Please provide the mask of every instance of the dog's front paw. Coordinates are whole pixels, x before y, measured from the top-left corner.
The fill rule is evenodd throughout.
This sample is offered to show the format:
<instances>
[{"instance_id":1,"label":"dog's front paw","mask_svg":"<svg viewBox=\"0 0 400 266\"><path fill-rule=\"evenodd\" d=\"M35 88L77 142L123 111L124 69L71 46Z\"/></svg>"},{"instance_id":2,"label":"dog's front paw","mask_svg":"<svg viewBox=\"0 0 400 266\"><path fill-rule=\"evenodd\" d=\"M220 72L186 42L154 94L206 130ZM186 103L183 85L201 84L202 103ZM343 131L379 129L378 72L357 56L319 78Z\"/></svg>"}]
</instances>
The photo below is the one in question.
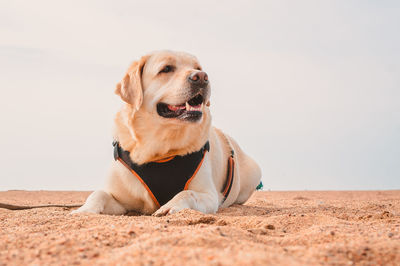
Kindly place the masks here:
<instances>
[{"instance_id":1,"label":"dog's front paw","mask_svg":"<svg viewBox=\"0 0 400 266\"><path fill-rule=\"evenodd\" d=\"M83 213L87 213L100 214L101 212L102 211L98 208L88 208L84 206L83 206L79 208L70 212L71 215Z\"/></svg>"},{"instance_id":2,"label":"dog's front paw","mask_svg":"<svg viewBox=\"0 0 400 266\"><path fill-rule=\"evenodd\" d=\"M71 215L73 215L78 214L83 212L79 211L79 209L75 210L74 210L69 213Z\"/></svg>"},{"instance_id":3,"label":"dog's front paw","mask_svg":"<svg viewBox=\"0 0 400 266\"><path fill-rule=\"evenodd\" d=\"M184 209L185 209L189 208L187 206L179 205L172 206L172 207L167 204L163 206L154 213L153 216L158 216L156 217L164 216L176 213Z\"/></svg>"}]
</instances>

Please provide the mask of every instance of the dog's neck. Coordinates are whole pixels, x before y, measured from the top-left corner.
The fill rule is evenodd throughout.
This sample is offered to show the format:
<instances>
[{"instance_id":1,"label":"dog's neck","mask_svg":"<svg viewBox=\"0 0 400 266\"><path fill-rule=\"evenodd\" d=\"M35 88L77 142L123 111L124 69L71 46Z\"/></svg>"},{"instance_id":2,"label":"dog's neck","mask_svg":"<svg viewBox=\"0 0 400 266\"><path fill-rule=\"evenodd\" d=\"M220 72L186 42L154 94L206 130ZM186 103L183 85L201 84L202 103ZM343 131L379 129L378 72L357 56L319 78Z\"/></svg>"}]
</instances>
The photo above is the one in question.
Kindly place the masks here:
<instances>
[{"instance_id":1,"label":"dog's neck","mask_svg":"<svg viewBox=\"0 0 400 266\"><path fill-rule=\"evenodd\" d=\"M120 144L123 149L130 152L130 156L133 162L140 164L163 159L164 158L177 155L185 155L200 150L208 139L211 122L211 117L208 108L203 113L203 118L201 123L197 123L178 125L162 123L158 120L154 120L154 115L140 110L136 114L128 104L121 111L117 113L115 120L115 130L114 137Z\"/></svg>"}]
</instances>

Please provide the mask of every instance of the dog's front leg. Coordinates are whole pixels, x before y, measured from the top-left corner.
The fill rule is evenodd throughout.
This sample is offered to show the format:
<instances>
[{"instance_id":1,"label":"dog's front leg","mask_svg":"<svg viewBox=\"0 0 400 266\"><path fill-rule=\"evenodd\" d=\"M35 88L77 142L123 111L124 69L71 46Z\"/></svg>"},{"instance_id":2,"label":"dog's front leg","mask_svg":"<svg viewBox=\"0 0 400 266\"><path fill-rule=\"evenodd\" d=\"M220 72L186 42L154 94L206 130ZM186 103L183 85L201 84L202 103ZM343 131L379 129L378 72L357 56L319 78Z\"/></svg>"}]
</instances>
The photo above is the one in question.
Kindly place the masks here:
<instances>
[{"instance_id":1,"label":"dog's front leg","mask_svg":"<svg viewBox=\"0 0 400 266\"><path fill-rule=\"evenodd\" d=\"M218 197L216 194L210 193L197 192L192 190L186 190L179 193L173 198L154 213L153 215L157 216L161 216L175 213L180 211L184 209L191 209L203 212L204 213L215 213L218 209Z\"/></svg>"}]
</instances>

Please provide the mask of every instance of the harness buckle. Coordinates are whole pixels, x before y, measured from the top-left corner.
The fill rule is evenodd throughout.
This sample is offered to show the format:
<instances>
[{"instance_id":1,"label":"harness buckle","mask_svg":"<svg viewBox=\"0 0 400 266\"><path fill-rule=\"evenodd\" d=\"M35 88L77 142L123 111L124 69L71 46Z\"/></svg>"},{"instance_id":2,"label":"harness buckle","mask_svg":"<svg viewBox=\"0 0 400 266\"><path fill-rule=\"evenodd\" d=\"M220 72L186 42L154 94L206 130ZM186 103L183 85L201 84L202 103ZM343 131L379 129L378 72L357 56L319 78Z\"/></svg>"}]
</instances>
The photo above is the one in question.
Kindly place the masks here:
<instances>
[{"instance_id":1,"label":"harness buckle","mask_svg":"<svg viewBox=\"0 0 400 266\"><path fill-rule=\"evenodd\" d=\"M204 150L202 151L208 151L209 153L210 149L210 145L208 140L205 145L204 145L202 149Z\"/></svg>"},{"instance_id":2,"label":"harness buckle","mask_svg":"<svg viewBox=\"0 0 400 266\"><path fill-rule=\"evenodd\" d=\"M113 151L114 159L115 161L119 159L117 158L120 158L119 151L119 142L115 140L114 140L112 144L114 147L114 153Z\"/></svg>"}]
</instances>

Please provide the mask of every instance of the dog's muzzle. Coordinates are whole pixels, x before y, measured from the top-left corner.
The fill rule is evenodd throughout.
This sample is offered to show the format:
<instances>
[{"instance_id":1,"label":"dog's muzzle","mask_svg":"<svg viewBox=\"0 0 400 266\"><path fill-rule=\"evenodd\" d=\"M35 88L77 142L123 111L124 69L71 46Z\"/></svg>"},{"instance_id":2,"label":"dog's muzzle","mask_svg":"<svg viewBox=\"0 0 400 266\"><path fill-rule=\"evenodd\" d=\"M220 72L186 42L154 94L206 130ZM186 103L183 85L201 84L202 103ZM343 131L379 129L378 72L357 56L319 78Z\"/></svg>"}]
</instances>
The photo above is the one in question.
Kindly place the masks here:
<instances>
[{"instance_id":1,"label":"dog's muzzle","mask_svg":"<svg viewBox=\"0 0 400 266\"><path fill-rule=\"evenodd\" d=\"M189 87L188 92L189 95L188 100L181 104L176 105L172 105L165 103L161 102L157 104L157 111L160 116L166 118L174 118L190 122L196 122L200 120L202 116L202 112L205 101L208 97L209 91L209 83L208 76L205 72L201 71L197 71L190 74L187 79Z\"/></svg>"}]
</instances>

